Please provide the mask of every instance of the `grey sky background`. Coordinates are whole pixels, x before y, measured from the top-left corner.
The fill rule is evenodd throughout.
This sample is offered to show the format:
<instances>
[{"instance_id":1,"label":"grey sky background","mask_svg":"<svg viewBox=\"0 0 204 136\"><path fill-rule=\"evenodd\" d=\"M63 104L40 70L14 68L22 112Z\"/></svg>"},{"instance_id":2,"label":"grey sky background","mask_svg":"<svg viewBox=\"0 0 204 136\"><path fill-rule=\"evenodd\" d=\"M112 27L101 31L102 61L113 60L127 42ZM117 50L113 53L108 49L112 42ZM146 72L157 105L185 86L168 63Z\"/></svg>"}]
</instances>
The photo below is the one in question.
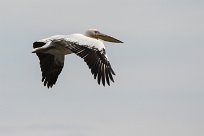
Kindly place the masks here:
<instances>
[{"instance_id":1,"label":"grey sky background","mask_svg":"<svg viewBox=\"0 0 204 136\"><path fill-rule=\"evenodd\" d=\"M9 0L1 2L0 7L0 56L0 135L5 136L91 136L189 136L204 136L204 62L204 0L105 0L101 1L91 0L86 0L82 1L76 0L59 0L55 1L45 0ZM41 75L38 58L33 54L31 54L32 47L32 43L37 40L57 34L83 33L87 28L97 28L107 34L112 35L125 42L120 45L117 44L105 43L108 56L116 73L115 79L115 83L108 87L98 86L87 66L82 59L74 55L66 56L65 65L56 85L51 89L45 88L41 82Z\"/></svg>"}]
</instances>

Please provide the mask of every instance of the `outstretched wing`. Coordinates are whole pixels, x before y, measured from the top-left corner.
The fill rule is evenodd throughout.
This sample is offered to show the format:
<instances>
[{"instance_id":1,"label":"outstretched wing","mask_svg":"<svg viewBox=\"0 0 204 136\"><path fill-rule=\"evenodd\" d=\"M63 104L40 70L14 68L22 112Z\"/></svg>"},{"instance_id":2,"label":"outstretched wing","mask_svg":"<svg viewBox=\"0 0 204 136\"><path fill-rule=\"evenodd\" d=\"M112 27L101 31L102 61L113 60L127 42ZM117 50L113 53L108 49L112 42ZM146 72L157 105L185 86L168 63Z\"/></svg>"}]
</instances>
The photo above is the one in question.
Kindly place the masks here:
<instances>
[{"instance_id":1,"label":"outstretched wing","mask_svg":"<svg viewBox=\"0 0 204 136\"><path fill-rule=\"evenodd\" d=\"M64 65L64 55L54 55L42 53L36 53L36 54L38 57L40 61L40 65L42 74L42 82L44 82L44 86L47 86L48 88L53 86L56 82L58 77L62 70ZM47 43L41 42L34 42L33 44L33 48L37 48L41 47Z\"/></svg>"},{"instance_id":2,"label":"outstretched wing","mask_svg":"<svg viewBox=\"0 0 204 136\"><path fill-rule=\"evenodd\" d=\"M110 79L113 83L114 81L113 76L111 75L115 75L115 74L111 66L110 62L109 62L105 52L105 49L100 50L97 48L93 46L81 45L71 42L73 43L68 43L69 47L70 50L77 55L84 59L84 60L87 64L91 70L91 72L94 76L94 80L95 79L97 78L98 82L98 84L100 84L102 80L102 84L105 86L106 81L109 86L110 84Z\"/></svg>"}]
</instances>

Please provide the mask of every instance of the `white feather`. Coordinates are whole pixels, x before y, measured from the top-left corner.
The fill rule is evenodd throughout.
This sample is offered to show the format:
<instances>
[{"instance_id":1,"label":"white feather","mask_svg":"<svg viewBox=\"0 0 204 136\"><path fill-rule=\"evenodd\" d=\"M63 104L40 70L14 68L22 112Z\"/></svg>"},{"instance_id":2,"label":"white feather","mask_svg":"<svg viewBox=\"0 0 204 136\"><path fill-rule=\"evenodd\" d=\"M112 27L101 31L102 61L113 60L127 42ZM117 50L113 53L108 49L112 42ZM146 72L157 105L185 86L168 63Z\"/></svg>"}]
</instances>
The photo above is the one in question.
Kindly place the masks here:
<instances>
[{"instance_id":1,"label":"white feather","mask_svg":"<svg viewBox=\"0 0 204 136\"><path fill-rule=\"evenodd\" d=\"M97 48L99 51L105 48L105 47L102 41L100 40L88 37L81 34L72 34L70 35L59 35L51 36L51 37L40 40L38 41L41 42L47 42L45 43L55 40L64 40L69 42L73 42L81 46L87 46Z\"/></svg>"},{"instance_id":2,"label":"white feather","mask_svg":"<svg viewBox=\"0 0 204 136\"><path fill-rule=\"evenodd\" d=\"M72 35L68 35L64 38L68 41L74 42L81 46L87 46L97 48L99 51L105 48L105 47L102 41L100 40L88 37L81 34L70 34Z\"/></svg>"}]
</instances>

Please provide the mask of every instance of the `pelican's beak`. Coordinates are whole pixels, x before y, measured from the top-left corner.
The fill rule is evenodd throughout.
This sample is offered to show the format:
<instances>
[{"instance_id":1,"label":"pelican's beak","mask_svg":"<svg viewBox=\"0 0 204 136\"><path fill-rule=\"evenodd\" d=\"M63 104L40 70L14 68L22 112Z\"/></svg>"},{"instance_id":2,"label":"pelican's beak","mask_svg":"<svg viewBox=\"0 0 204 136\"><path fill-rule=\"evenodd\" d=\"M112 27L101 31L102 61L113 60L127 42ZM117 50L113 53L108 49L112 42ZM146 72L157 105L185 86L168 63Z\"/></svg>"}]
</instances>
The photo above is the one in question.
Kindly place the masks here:
<instances>
[{"instance_id":1,"label":"pelican's beak","mask_svg":"<svg viewBox=\"0 0 204 136\"><path fill-rule=\"evenodd\" d=\"M120 43L124 43L123 42L117 39L110 36L106 35L102 33L98 33L100 34L97 34L97 38L108 42Z\"/></svg>"}]
</instances>

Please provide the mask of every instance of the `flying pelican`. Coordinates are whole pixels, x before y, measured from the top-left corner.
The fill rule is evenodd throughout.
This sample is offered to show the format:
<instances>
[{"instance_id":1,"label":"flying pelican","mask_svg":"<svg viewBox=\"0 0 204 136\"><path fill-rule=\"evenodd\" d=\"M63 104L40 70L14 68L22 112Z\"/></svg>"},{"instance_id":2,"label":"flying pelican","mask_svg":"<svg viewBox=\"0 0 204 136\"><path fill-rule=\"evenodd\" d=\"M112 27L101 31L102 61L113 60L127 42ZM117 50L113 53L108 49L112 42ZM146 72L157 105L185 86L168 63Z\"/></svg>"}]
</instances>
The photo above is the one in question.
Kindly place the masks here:
<instances>
[{"instance_id":1,"label":"flying pelican","mask_svg":"<svg viewBox=\"0 0 204 136\"><path fill-rule=\"evenodd\" d=\"M117 43L123 43L123 42L117 39L110 36L104 34L100 32L96 29L90 29L85 32L85 35L81 34L61 35L57 35L37 41L33 43L33 49L32 53L36 53L40 61L40 65L42 74L42 82L44 82L44 86L51 87L56 83L57 79L63 68L64 64L65 55L69 54L74 53L84 59L84 60L87 64L91 70L91 72L94 76L94 79L98 79L98 83L100 86L101 80L104 87L106 82L109 86L110 84L110 79L113 83L114 81L113 76L111 75L115 75L107 56L105 51L105 47L102 41L100 40Z\"/></svg>"}]
</instances>

